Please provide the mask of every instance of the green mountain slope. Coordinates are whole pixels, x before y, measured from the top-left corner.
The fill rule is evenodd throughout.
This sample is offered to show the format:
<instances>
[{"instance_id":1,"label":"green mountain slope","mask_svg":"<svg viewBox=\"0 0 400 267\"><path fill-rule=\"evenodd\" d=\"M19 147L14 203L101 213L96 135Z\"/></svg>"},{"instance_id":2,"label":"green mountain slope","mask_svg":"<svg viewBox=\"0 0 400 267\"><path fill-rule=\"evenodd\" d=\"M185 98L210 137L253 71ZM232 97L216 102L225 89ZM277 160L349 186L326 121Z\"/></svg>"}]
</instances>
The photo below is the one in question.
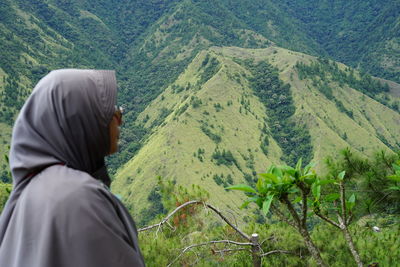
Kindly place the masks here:
<instances>
[{"instance_id":1,"label":"green mountain slope","mask_svg":"<svg viewBox=\"0 0 400 267\"><path fill-rule=\"evenodd\" d=\"M281 9L285 10L290 14L289 16L296 18L301 22L309 37L319 43L320 47L329 55L336 60L371 73L371 74L400 82L399 56L400 28L400 2L396 0L383 1L373 0L366 1L358 0L311 1L305 0L286 0L279 2Z\"/></svg>"},{"instance_id":2,"label":"green mountain slope","mask_svg":"<svg viewBox=\"0 0 400 267\"><path fill-rule=\"evenodd\" d=\"M322 64L316 58L274 46L264 49L247 49L232 47L214 47L198 54L181 75L137 117L150 132L149 137L137 154L117 172L112 189L119 194L137 216L146 212L150 204L146 199L157 183L157 176L174 180L179 184L187 186L196 183L211 193L210 201L221 207L238 207L241 200L235 192L225 192L224 187L234 183L253 183L257 173L263 172L270 163L279 163L288 158L287 143L298 147L306 145L297 135L292 138L283 128L289 126L307 129L305 134L309 134L311 142L312 152L311 158L320 163L318 168L322 168L322 159L347 146L366 154L379 149L390 150L399 148L400 140L400 113L389 106L399 98L382 91L375 94L362 91L362 87L352 88L344 82L335 82L334 73L325 72L325 80L332 90L332 97L327 97L320 88L321 84L315 77L302 78L297 67L299 62L306 64ZM255 74L248 62L253 60L257 62L268 61L278 70L279 79L290 85L290 93L280 95L278 90L266 104L255 90L254 85ZM274 115L268 106L277 102L280 107L285 106L284 100L291 95L293 100L294 114L288 118L292 124L274 119ZM350 69L343 65L330 62L328 66L335 66L344 73L352 73ZM382 94L391 100L387 103L382 101ZM271 81L265 80L271 88L275 86ZM356 72L356 81L362 81ZM304 156L299 152L294 157ZM277 86L279 91L285 86ZM392 90L399 91L392 85Z\"/></svg>"},{"instance_id":3,"label":"green mountain slope","mask_svg":"<svg viewBox=\"0 0 400 267\"><path fill-rule=\"evenodd\" d=\"M108 161L113 172L136 153L148 131L135 119L140 112L179 76L199 52L212 46L236 46L248 48L265 48L274 43L281 47L316 55L328 55L353 66L360 65L363 69L396 80L398 67L397 50L398 24L396 14L398 10L396 2L390 1L378 8L375 0L367 1L364 6L355 0L345 5L338 1L333 8L322 3L315 4L311 1L302 1L301 5L290 1L279 2L267 0L240 1L236 0L210 1L183 0L155 1L136 0L128 1L102 0L85 1L34 0L4 0L0 6L0 92L0 121L11 125L16 113L38 79L52 69L73 67L86 68L112 68L117 70L120 90L120 103L126 104L128 110L122 152ZM346 19L340 19L344 11ZM383 71L378 70L382 64Z\"/></svg>"}]
</instances>

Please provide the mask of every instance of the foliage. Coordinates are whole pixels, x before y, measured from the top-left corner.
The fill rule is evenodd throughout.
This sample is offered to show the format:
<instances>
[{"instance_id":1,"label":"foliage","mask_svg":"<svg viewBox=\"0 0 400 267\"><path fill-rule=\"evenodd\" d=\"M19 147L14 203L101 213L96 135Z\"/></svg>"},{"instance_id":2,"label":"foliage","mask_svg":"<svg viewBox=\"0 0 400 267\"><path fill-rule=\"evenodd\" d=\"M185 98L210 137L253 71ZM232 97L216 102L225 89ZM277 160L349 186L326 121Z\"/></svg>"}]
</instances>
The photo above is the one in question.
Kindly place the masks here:
<instances>
[{"instance_id":1,"label":"foliage","mask_svg":"<svg viewBox=\"0 0 400 267\"><path fill-rule=\"evenodd\" d=\"M0 215L8 199L12 189L12 185L8 183L6 183L0 182Z\"/></svg>"},{"instance_id":2,"label":"foliage","mask_svg":"<svg viewBox=\"0 0 400 267\"><path fill-rule=\"evenodd\" d=\"M206 82L211 78L219 71L220 67L220 65L218 59L214 57L211 57L211 60L209 54L207 54L203 62L202 61L202 65L204 68L203 72L201 74L199 81L197 82L197 86L199 87Z\"/></svg>"},{"instance_id":3,"label":"foliage","mask_svg":"<svg viewBox=\"0 0 400 267\"><path fill-rule=\"evenodd\" d=\"M299 77L301 80L310 78L322 94L323 93L329 100L333 100L340 111L344 112L352 118L353 117L353 113L345 108L341 102L334 96L332 89L329 84L335 82L339 84L342 87L346 85L359 91L378 101L378 102L391 108L398 112L397 107L389 103L385 98L381 97L382 93L386 93L389 92L389 85L373 78L368 74L364 73L359 75L359 79L353 69L349 70L341 70L337 63L323 58L318 58L318 60L312 62L308 65L298 61L295 66L298 72Z\"/></svg>"},{"instance_id":4,"label":"foliage","mask_svg":"<svg viewBox=\"0 0 400 267\"><path fill-rule=\"evenodd\" d=\"M221 142L222 139L221 136L213 132L204 124L202 124L200 128L203 132L205 134L212 140L217 144Z\"/></svg>"},{"instance_id":5,"label":"foliage","mask_svg":"<svg viewBox=\"0 0 400 267\"><path fill-rule=\"evenodd\" d=\"M255 93L266 106L268 119L266 122L270 127L272 136L279 144L283 151L283 161L290 165L296 164L296 159L302 157L307 161L310 161L312 157L312 148L310 135L306 127L297 124L293 117L295 110L289 84L284 84L279 78L278 72L268 62L262 61L257 64L249 62L240 62L247 66L251 71L253 76L250 80L250 84ZM265 138L262 147L264 153L268 154L266 146Z\"/></svg>"},{"instance_id":6,"label":"foliage","mask_svg":"<svg viewBox=\"0 0 400 267\"><path fill-rule=\"evenodd\" d=\"M316 262L320 266L325 266L318 249L314 244L310 237L307 227L307 216L308 201L311 191L314 198L319 198L320 190L320 182L312 168L312 164L307 165L303 170L302 166L301 158L297 163L295 168L287 166L270 166L267 172L260 175L255 188L248 185L236 185L228 187L228 189L240 190L246 192L249 198L241 207L245 207L250 203L256 203L258 207L262 210L266 216L269 212L271 206L275 214L279 215L280 219L295 228L303 238L308 250ZM282 211L278 210L276 202L285 206L289 212L291 219L286 218ZM300 211L295 210L295 205L301 201Z\"/></svg>"},{"instance_id":7,"label":"foliage","mask_svg":"<svg viewBox=\"0 0 400 267\"><path fill-rule=\"evenodd\" d=\"M398 213L400 210L399 202L400 196L400 192L395 190L390 189L397 186L397 181L386 178L395 174L395 167L394 163L399 160L400 154L389 154L383 151L375 152L373 156L365 159L348 148L340 152L340 156L335 159L329 157L326 161L330 176L334 177L343 170L346 171L346 175L348 182L345 189L350 192L355 192L359 195L359 199L363 199L362 207L356 211L358 216L375 213Z\"/></svg>"},{"instance_id":8,"label":"foliage","mask_svg":"<svg viewBox=\"0 0 400 267\"><path fill-rule=\"evenodd\" d=\"M379 266L395 266L400 255L398 249L399 241L397 237L400 232L398 221L397 223L391 224L383 228L381 232L373 232L370 227L366 227L356 224L350 225L350 230L353 234L353 239L356 247L357 247L361 257L366 265L368 264L379 263ZM321 248L321 255L331 267L352 266L354 265L348 261L352 256L350 252L346 247L346 242L343 236L335 229L326 224L319 224L313 229L312 236L317 246Z\"/></svg>"},{"instance_id":9,"label":"foliage","mask_svg":"<svg viewBox=\"0 0 400 267\"><path fill-rule=\"evenodd\" d=\"M217 147L216 149L212 155L212 159L216 161L214 162L218 165L223 165L230 166L234 164L234 165L238 165L238 164L231 151L227 150L227 152L224 148L221 152Z\"/></svg>"},{"instance_id":10,"label":"foliage","mask_svg":"<svg viewBox=\"0 0 400 267\"><path fill-rule=\"evenodd\" d=\"M279 2L279 5L286 10L292 18L298 19L298 22L303 28L308 29L309 37L317 41L321 48L331 57L338 61L365 71L377 76L400 82L399 70L393 66L385 63L389 57L391 62L399 62L398 51L395 47L398 46L398 13L400 9L400 3L395 0L385 1L387 2L354 0L348 1L344 0L340 0L333 2L326 2L322 1L316 2L305 0L293 1L292 0Z\"/></svg>"}]
</instances>

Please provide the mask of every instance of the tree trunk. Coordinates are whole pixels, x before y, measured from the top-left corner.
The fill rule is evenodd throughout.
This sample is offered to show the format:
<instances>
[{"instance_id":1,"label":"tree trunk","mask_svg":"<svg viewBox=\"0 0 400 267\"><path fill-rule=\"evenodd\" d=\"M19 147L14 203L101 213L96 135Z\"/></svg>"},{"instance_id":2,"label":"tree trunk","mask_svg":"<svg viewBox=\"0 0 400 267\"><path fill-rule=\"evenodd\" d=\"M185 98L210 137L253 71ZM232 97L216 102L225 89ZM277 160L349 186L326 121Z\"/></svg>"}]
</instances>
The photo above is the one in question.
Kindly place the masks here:
<instances>
[{"instance_id":1,"label":"tree trunk","mask_svg":"<svg viewBox=\"0 0 400 267\"><path fill-rule=\"evenodd\" d=\"M319 266L327 266L323 261L320 255L320 253L318 249L312 241L307 229L299 229L302 236L308 249L312 256L316 261Z\"/></svg>"},{"instance_id":2,"label":"tree trunk","mask_svg":"<svg viewBox=\"0 0 400 267\"><path fill-rule=\"evenodd\" d=\"M359 267L363 267L363 264L359 255L355 247L351 236L347 227L343 227L342 230L344 234L346 240L348 244L350 250L358 266Z\"/></svg>"},{"instance_id":3,"label":"tree trunk","mask_svg":"<svg viewBox=\"0 0 400 267\"><path fill-rule=\"evenodd\" d=\"M323 266L323 267L327 266L323 261L320 255L320 253L318 249L312 241L306 226L306 217L301 220L293 206L286 194L286 196L282 197L283 202L287 207L295 222L295 226L298 231L302 236L308 249L312 256L316 261L319 266Z\"/></svg>"},{"instance_id":4,"label":"tree trunk","mask_svg":"<svg viewBox=\"0 0 400 267\"><path fill-rule=\"evenodd\" d=\"M260 253L259 240L258 242L259 237L258 234L254 233L253 235L252 233L251 240L252 244L253 244L251 249L252 251L253 266L256 267L261 267L261 260Z\"/></svg>"}]
</instances>

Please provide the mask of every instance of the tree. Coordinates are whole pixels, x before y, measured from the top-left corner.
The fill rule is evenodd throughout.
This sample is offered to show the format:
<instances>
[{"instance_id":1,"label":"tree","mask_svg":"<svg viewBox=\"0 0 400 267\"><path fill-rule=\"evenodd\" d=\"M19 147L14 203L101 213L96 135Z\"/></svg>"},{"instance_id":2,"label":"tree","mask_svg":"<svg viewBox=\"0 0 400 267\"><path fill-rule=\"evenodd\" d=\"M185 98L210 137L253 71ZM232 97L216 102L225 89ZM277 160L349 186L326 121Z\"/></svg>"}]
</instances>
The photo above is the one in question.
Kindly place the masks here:
<instances>
[{"instance_id":1,"label":"tree","mask_svg":"<svg viewBox=\"0 0 400 267\"><path fill-rule=\"evenodd\" d=\"M354 217L352 211L355 205L356 197L354 193L346 200L346 192L344 182L345 171L342 171L336 178L335 180L316 181L312 187L313 197L314 195L313 209L316 215L331 225L339 229L343 232L345 239L352 254L354 259L359 267L363 266L361 259L352 239L351 235L349 231L348 227ZM325 203L321 200L321 185L331 184L330 183L336 184L339 188L339 193L335 193L329 194L324 197ZM331 207L333 202L333 210L337 217L337 222L329 217L329 210ZM322 205L324 205L324 209L323 210Z\"/></svg>"},{"instance_id":2,"label":"tree","mask_svg":"<svg viewBox=\"0 0 400 267\"><path fill-rule=\"evenodd\" d=\"M321 257L319 250L312 241L307 226L308 199L312 192L314 196L320 187L314 185L319 182L315 173L312 169L313 165L312 163L303 168L301 158L297 163L295 168L288 166L277 166L273 165L268 169L267 173L261 174L258 180L255 188L248 185L241 184L228 187L230 189L244 191L250 198L242 205L245 206L252 202L256 203L266 216L271 208L273 212L283 221L295 228L303 238L306 246L312 256L319 266L326 266ZM288 216L277 207L280 205L285 206L291 216ZM297 209L298 203L301 203L299 209Z\"/></svg>"}]
</instances>

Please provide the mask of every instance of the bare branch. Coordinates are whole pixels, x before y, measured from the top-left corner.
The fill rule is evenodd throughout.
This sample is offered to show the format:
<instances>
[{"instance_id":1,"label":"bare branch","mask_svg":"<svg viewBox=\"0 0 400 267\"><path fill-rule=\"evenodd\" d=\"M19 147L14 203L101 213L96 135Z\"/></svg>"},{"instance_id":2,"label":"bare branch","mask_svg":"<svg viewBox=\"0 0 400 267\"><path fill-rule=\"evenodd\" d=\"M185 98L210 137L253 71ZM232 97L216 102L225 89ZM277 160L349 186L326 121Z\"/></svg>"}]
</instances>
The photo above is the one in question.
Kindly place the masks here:
<instances>
[{"instance_id":1,"label":"bare branch","mask_svg":"<svg viewBox=\"0 0 400 267\"><path fill-rule=\"evenodd\" d=\"M157 227L159 228L164 224L176 213L181 209L187 206L194 204L198 204L200 202L201 204L201 201L199 201L193 200L195 201L190 201L183 204L178 207L172 212L165 217L161 222L153 225L138 229L138 232L140 232L152 229L153 228Z\"/></svg>"},{"instance_id":2,"label":"bare branch","mask_svg":"<svg viewBox=\"0 0 400 267\"><path fill-rule=\"evenodd\" d=\"M346 201L345 192L345 188L342 180L339 184L340 192L341 209L342 211L341 216L343 220L344 223L348 222L347 221Z\"/></svg>"},{"instance_id":3,"label":"bare branch","mask_svg":"<svg viewBox=\"0 0 400 267\"><path fill-rule=\"evenodd\" d=\"M247 240L249 241L251 240L249 236L242 231L235 225L228 220L217 208L209 204L202 201L197 200L193 200L185 203L176 208L176 209L169 214L160 222L156 224L142 228L138 229L138 232L146 231L152 229L156 227L158 227L157 233L158 232L160 227L164 224L176 213L181 209L182 209L187 206L192 205L197 205L201 204L208 208L212 210L220 217L230 226L238 233Z\"/></svg>"},{"instance_id":4,"label":"bare branch","mask_svg":"<svg viewBox=\"0 0 400 267\"><path fill-rule=\"evenodd\" d=\"M219 253L221 254L229 252L234 252L238 251L249 250L245 248L237 248L235 249L225 249L212 251L215 253Z\"/></svg>"},{"instance_id":5,"label":"bare branch","mask_svg":"<svg viewBox=\"0 0 400 267\"><path fill-rule=\"evenodd\" d=\"M314 214L316 214L316 215L325 221L338 228L341 229L340 225L334 221L327 217L323 215L319 212Z\"/></svg>"},{"instance_id":6,"label":"bare branch","mask_svg":"<svg viewBox=\"0 0 400 267\"><path fill-rule=\"evenodd\" d=\"M260 255L260 257L268 256L274 254L282 253L283 254L291 254L297 256L301 258L302 256L299 255L293 252L284 250L272 250L274 251L270 251L266 253Z\"/></svg>"},{"instance_id":7,"label":"bare branch","mask_svg":"<svg viewBox=\"0 0 400 267\"><path fill-rule=\"evenodd\" d=\"M232 217L235 222L234 226L235 225L236 227L238 225L236 217L234 213L230 210L226 211L226 212L231 214Z\"/></svg>"},{"instance_id":8,"label":"bare branch","mask_svg":"<svg viewBox=\"0 0 400 267\"><path fill-rule=\"evenodd\" d=\"M351 222L351 221L353 218L353 214L350 214L347 219L346 224L347 227Z\"/></svg>"},{"instance_id":9,"label":"bare branch","mask_svg":"<svg viewBox=\"0 0 400 267\"><path fill-rule=\"evenodd\" d=\"M250 241L251 239L249 236L242 231L236 226L229 221L218 209L209 204L205 203L203 204L212 210L216 213L230 226L243 237L247 240Z\"/></svg>"},{"instance_id":10,"label":"bare branch","mask_svg":"<svg viewBox=\"0 0 400 267\"><path fill-rule=\"evenodd\" d=\"M231 244L242 246L251 246L254 244L250 243L242 243L230 240L219 240L215 241L210 241L202 243L190 245L190 246L184 248L178 256L170 263L166 266L170 266L174 263L186 252L196 247L209 245L212 244L216 244L220 243Z\"/></svg>"}]
</instances>

